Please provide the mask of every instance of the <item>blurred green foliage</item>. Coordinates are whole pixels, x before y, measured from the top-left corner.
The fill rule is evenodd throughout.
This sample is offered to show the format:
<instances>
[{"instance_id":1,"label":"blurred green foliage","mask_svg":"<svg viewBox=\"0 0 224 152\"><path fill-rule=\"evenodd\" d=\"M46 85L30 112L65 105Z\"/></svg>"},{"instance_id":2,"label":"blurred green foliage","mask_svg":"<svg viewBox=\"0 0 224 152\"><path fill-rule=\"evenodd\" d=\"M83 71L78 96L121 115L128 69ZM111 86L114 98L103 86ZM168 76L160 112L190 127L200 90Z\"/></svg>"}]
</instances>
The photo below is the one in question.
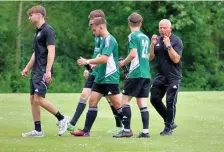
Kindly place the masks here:
<instances>
[{"instance_id":1,"label":"blurred green foliage","mask_svg":"<svg viewBox=\"0 0 224 152\"><path fill-rule=\"evenodd\" d=\"M101 9L105 12L108 25L108 29L112 35L116 38L119 44L120 56L126 57L127 53L127 37L130 32L127 23L127 19L130 14L134 12L140 13L144 18L142 30L150 37L154 34L158 34L158 24L161 19L165 18L170 19L174 28L173 32L183 40L184 46L184 51L182 59L183 63L183 73L182 90L224 90L224 38L223 34L224 28L224 2L220 1L214 2L196 1L179 2L169 1L94 1L81 2L71 1L66 2L64 1L29 1L23 2L22 17L22 26L17 28L17 19L19 2L0 2L0 92L29 92L29 78L24 78L19 74L29 60L33 51L33 36L35 32L35 26L29 23L26 11L34 5L43 5L47 10L47 22L56 30L57 52L54 65L55 71L52 83L49 90L51 92L81 92L85 81L82 75L84 68L77 65L76 61L80 56L91 58L94 46L94 37L88 24L88 14L95 9ZM16 62L16 38L17 34L21 34L22 54L21 61L21 65L15 66ZM151 63L152 72L154 75L154 70L155 61Z\"/></svg>"}]
</instances>

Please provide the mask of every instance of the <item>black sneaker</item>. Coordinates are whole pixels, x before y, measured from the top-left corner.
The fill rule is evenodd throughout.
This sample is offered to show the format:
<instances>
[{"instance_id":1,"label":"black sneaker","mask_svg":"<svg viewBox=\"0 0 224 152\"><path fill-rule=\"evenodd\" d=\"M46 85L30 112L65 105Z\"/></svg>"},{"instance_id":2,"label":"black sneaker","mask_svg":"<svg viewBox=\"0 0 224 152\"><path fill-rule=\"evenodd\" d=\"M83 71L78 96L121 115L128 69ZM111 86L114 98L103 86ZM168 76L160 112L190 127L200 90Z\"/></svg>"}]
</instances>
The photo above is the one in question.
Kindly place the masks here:
<instances>
[{"instance_id":1,"label":"black sneaker","mask_svg":"<svg viewBox=\"0 0 224 152\"><path fill-rule=\"evenodd\" d=\"M178 127L176 123L172 123L174 124L170 125L172 130L176 129ZM166 123L163 124L166 126Z\"/></svg>"},{"instance_id":2,"label":"black sneaker","mask_svg":"<svg viewBox=\"0 0 224 152\"><path fill-rule=\"evenodd\" d=\"M172 135L172 129L171 129L167 127L163 128L165 129L159 134L162 136L168 136Z\"/></svg>"},{"instance_id":3,"label":"black sneaker","mask_svg":"<svg viewBox=\"0 0 224 152\"><path fill-rule=\"evenodd\" d=\"M149 138L150 137L149 133L146 133L140 132L138 136L136 137L139 138Z\"/></svg>"},{"instance_id":4,"label":"black sneaker","mask_svg":"<svg viewBox=\"0 0 224 152\"><path fill-rule=\"evenodd\" d=\"M133 136L133 132L132 131L128 132L127 132L123 130L121 131L117 134L112 136L115 138L121 138L125 137L128 138Z\"/></svg>"},{"instance_id":5,"label":"black sneaker","mask_svg":"<svg viewBox=\"0 0 224 152\"><path fill-rule=\"evenodd\" d=\"M173 123L175 124L171 125L171 129L173 130L177 128L178 127L177 124Z\"/></svg>"}]
</instances>

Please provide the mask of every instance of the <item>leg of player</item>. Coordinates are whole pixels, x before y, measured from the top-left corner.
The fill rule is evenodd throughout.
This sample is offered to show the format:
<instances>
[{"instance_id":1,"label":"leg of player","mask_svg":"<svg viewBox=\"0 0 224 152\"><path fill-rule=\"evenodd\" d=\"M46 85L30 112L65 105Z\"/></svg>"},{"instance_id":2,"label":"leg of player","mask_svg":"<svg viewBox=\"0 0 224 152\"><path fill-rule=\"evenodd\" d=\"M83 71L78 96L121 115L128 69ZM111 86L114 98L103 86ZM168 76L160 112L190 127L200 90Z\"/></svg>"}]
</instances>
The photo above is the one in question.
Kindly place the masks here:
<instances>
[{"instance_id":1,"label":"leg of player","mask_svg":"<svg viewBox=\"0 0 224 152\"><path fill-rule=\"evenodd\" d=\"M109 99L116 110L120 119L122 119L123 118L122 109L121 97L120 94L115 94L117 95L111 95L106 97Z\"/></svg>"},{"instance_id":2,"label":"leg of player","mask_svg":"<svg viewBox=\"0 0 224 152\"><path fill-rule=\"evenodd\" d=\"M94 122L97 116L98 110L98 106L97 108L98 103L102 97L103 95L97 92L93 91L92 91L90 96L89 103L89 107L88 111L86 115L85 125L83 130L75 131L71 132L70 131L71 135L77 136L81 136L88 137L89 135L89 133Z\"/></svg>"},{"instance_id":3,"label":"leg of player","mask_svg":"<svg viewBox=\"0 0 224 152\"><path fill-rule=\"evenodd\" d=\"M35 129L31 131L26 133L22 133L22 137L44 137L44 133L41 128L40 113L40 107L34 100L34 95L30 95L30 99L31 107L32 114L35 128L33 128Z\"/></svg>"},{"instance_id":4,"label":"leg of player","mask_svg":"<svg viewBox=\"0 0 224 152\"><path fill-rule=\"evenodd\" d=\"M128 137L132 137L133 135L133 133L130 126L131 122L131 112L130 101L132 97L130 97L126 95L122 95L122 103L123 107L122 110L123 114L123 118L122 122L123 120L124 129L122 131L112 137L119 138Z\"/></svg>"},{"instance_id":5,"label":"leg of player","mask_svg":"<svg viewBox=\"0 0 224 152\"><path fill-rule=\"evenodd\" d=\"M58 120L58 124L59 130L58 135L60 136L66 132L64 131L66 131L69 120L70 119L66 116L63 116L56 108L52 103L46 100L45 99L45 98L37 94L35 94L34 97L35 102L49 112L55 116Z\"/></svg>"},{"instance_id":6,"label":"leg of player","mask_svg":"<svg viewBox=\"0 0 224 152\"><path fill-rule=\"evenodd\" d=\"M86 106L86 103L89 97L92 90L91 88L83 88L80 98L80 99L77 106L74 114L68 126L67 130L69 131L73 131L75 130L75 126L77 122L82 114Z\"/></svg>"},{"instance_id":7,"label":"leg of player","mask_svg":"<svg viewBox=\"0 0 224 152\"><path fill-rule=\"evenodd\" d=\"M147 98L137 98L136 101L137 99L137 103L141 113L142 122L143 126L143 129L137 137L138 138L148 138L150 137L149 132L149 112L147 108Z\"/></svg>"},{"instance_id":8,"label":"leg of player","mask_svg":"<svg viewBox=\"0 0 224 152\"><path fill-rule=\"evenodd\" d=\"M116 128L112 130L108 131L108 133L116 133L122 130L122 120L119 116L118 112L115 107L114 107L112 103L109 99L110 98L106 97L107 100L109 105L110 105L112 111L115 119L116 124Z\"/></svg>"}]
</instances>

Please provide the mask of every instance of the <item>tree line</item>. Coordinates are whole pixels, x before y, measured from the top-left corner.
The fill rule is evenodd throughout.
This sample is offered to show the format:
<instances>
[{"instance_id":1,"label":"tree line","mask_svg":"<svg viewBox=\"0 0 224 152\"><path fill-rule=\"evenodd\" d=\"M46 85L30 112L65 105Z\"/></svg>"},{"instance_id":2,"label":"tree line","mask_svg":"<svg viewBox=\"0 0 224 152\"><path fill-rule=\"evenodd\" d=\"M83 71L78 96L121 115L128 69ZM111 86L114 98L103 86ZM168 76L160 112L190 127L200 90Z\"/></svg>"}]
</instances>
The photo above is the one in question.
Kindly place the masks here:
<instances>
[{"instance_id":1,"label":"tree line","mask_svg":"<svg viewBox=\"0 0 224 152\"><path fill-rule=\"evenodd\" d=\"M207 2L203 1L199 2L182 2L152 1L148 2L144 1L89 1L85 2L67 1L51 1L27 2L20 1L16 2L0 2L0 69L0 92L29 92L29 78L21 78L21 71L29 60L33 51L33 36L36 30L34 25L30 24L26 13L28 9L35 5L41 5L45 7L47 11L47 22L55 29L56 35L56 58L54 64L55 71L52 83L49 90L51 92L80 92L85 81L82 75L84 68L77 65L76 60L81 56L89 58L93 55L94 37L88 23L88 14L95 9L102 9L105 13L110 33L118 40L120 56L126 57L127 53L127 37L130 33L127 23L127 19L130 14L134 12L140 13L143 17L143 22L142 31L151 38L153 34L159 35L158 28L158 24L160 20L165 18L170 20L174 28L173 33L179 36L183 41L184 47L182 60L183 64L183 78L181 86L181 90L187 91L204 90L224 90L224 44L224 37L223 33L224 29L224 2ZM155 75L155 62L150 63L152 74Z\"/></svg>"}]
</instances>

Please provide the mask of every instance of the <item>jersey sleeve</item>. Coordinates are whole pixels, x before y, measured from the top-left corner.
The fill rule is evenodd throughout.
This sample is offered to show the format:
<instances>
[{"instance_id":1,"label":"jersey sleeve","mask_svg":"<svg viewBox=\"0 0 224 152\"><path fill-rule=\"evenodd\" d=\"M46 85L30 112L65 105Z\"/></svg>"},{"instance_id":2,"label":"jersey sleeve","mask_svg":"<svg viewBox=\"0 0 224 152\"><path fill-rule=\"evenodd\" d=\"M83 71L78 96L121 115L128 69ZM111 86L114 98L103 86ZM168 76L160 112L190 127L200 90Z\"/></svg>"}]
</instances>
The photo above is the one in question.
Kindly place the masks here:
<instances>
[{"instance_id":1,"label":"jersey sleeve","mask_svg":"<svg viewBox=\"0 0 224 152\"><path fill-rule=\"evenodd\" d=\"M133 48L137 48L137 39L135 35L131 34L130 34L128 38L128 48L129 50Z\"/></svg>"},{"instance_id":2,"label":"jersey sleeve","mask_svg":"<svg viewBox=\"0 0 224 152\"><path fill-rule=\"evenodd\" d=\"M53 29L51 28L47 28L46 35L46 43L47 47L49 45L55 45L55 33Z\"/></svg>"},{"instance_id":3,"label":"jersey sleeve","mask_svg":"<svg viewBox=\"0 0 224 152\"><path fill-rule=\"evenodd\" d=\"M102 55L105 55L110 56L113 50L115 45L114 44L114 43L112 39L111 40L109 35L105 40L105 45L102 51Z\"/></svg>"},{"instance_id":4,"label":"jersey sleeve","mask_svg":"<svg viewBox=\"0 0 224 152\"><path fill-rule=\"evenodd\" d=\"M182 56L183 50L183 44L181 39L177 39L177 40L174 46L173 47L174 50L181 56Z\"/></svg>"}]
</instances>

